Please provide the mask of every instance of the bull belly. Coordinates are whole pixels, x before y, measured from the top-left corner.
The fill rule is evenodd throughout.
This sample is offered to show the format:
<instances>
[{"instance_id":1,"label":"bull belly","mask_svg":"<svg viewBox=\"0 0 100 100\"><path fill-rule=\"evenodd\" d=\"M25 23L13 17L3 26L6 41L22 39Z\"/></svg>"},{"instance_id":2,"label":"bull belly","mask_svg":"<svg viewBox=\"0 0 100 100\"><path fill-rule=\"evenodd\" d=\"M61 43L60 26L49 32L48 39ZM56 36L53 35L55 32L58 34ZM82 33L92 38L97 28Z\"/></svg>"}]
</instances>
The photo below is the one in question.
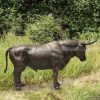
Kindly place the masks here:
<instances>
[{"instance_id":1,"label":"bull belly","mask_svg":"<svg viewBox=\"0 0 100 100\"><path fill-rule=\"evenodd\" d=\"M41 59L39 60L40 59L35 60L37 59L33 60L28 60L27 66L35 70L42 70L47 69L51 69L51 65L50 65L49 61Z\"/></svg>"},{"instance_id":2,"label":"bull belly","mask_svg":"<svg viewBox=\"0 0 100 100\"><path fill-rule=\"evenodd\" d=\"M28 65L28 67L32 68L34 70L42 70L53 69L49 66L38 66Z\"/></svg>"}]
</instances>

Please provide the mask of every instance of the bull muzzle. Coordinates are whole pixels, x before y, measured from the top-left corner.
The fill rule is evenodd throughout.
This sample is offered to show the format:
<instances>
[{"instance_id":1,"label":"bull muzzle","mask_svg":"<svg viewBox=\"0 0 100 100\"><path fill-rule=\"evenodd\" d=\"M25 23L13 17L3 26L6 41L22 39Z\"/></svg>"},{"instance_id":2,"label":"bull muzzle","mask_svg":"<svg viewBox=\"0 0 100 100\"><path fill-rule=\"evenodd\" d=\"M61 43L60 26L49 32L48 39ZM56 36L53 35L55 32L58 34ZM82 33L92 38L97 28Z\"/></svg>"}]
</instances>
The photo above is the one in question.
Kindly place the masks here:
<instances>
[{"instance_id":1,"label":"bull muzzle","mask_svg":"<svg viewBox=\"0 0 100 100\"><path fill-rule=\"evenodd\" d=\"M83 62L86 61L86 57L82 58L79 59Z\"/></svg>"}]
</instances>

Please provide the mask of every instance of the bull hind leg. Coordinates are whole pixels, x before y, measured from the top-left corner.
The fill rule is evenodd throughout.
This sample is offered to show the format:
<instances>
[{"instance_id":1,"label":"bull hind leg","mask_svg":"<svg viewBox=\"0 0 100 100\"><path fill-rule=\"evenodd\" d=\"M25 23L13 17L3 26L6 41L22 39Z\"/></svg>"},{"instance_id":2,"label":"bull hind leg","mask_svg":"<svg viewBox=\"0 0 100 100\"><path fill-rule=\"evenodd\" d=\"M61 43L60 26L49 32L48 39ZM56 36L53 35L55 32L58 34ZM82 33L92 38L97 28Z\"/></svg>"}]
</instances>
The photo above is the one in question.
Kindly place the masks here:
<instances>
[{"instance_id":1,"label":"bull hind leg","mask_svg":"<svg viewBox=\"0 0 100 100\"><path fill-rule=\"evenodd\" d=\"M60 86L60 84L57 80L57 84L59 88Z\"/></svg>"},{"instance_id":2,"label":"bull hind leg","mask_svg":"<svg viewBox=\"0 0 100 100\"><path fill-rule=\"evenodd\" d=\"M21 87L25 86L25 84L21 82L20 75L21 77L21 71L18 75L18 85Z\"/></svg>"},{"instance_id":3,"label":"bull hind leg","mask_svg":"<svg viewBox=\"0 0 100 100\"><path fill-rule=\"evenodd\" d=\"M21 87L25 86L25 84L21 82L21 75L22 71L24 71L26 67L21 67L19 72L18 75L18 85Z\"/></svg>"},{"instance_id":4,"label":"bull hind leg","mask_svg":"<svg viewBox=\"0 0 100 100\"><path fill-rule=\"evenodd\" d=\"M21 84L22 86L20 78L21 72L26 68L24 67L14 67L13 75L14 81L14 85L16 89L17 90L21 90Z\"/></svg>"}]
</instances>

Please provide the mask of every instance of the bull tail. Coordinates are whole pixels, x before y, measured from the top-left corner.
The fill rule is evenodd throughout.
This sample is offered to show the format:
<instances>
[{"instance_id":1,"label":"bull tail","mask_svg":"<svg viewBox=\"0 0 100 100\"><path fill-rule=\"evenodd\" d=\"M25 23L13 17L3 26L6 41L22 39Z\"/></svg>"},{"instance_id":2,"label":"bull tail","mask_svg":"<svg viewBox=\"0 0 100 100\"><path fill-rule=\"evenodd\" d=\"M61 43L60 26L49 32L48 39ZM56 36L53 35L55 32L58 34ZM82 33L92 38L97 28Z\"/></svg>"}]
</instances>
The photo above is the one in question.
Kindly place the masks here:
<instances>
[{"instance_id":1,"label":"bull tail","mask_svg":"<svg viewBox=\"0 0 100 100\"><path fill-rule=\"evenodd\" d=\"M8 64L8 54L11 48L10 48L8 49L7 49L5 54L6 62L6 67L4 71L4 73L6 73Z\"/></svg>"}]
</instances>

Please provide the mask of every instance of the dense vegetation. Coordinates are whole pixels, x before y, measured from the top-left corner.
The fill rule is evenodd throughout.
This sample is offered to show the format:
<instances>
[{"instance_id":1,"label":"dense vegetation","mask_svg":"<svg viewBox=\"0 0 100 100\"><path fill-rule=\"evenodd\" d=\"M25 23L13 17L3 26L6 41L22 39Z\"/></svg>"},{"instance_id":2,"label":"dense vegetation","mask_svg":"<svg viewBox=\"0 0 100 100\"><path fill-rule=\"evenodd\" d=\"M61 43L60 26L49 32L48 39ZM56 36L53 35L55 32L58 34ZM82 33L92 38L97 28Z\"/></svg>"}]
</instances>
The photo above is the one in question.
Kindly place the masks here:
<instances>
[{"instance_id":1,"label":"dense vegetation","mask_svg":"<svg viewBox=\"0 0 100 100\"><path fill-rule=\"evenodd\" d=\"M0 0L0 91L0 100L6 99L4 98L7 97L8 89L12 89L12 94L10 98L15 100L12 95L16 95L17 93L18 92L13 92L13 77L12 79L13 66L11 62L9 60L9 65L8 70L6 74L4 74L5 64L5 53L6 49L14 45L19 44L30 44L45 43L50 41L69 38L73 39L94 40L98 36L99 38L100 32L100 0ZM18 93L17 100L25 99L26 100L41 100L39 99L48 100L84 100L91 99L93 96L92 100L100 98L100 85L96 78L96 76L94 80L87 80L85 84L81 86L79 85L75 85L74 87L73 82L71 82L65 86L62 85L61 90L57 91L53 90L48 84L48 88L46 88L42 84L46 85L44 84L49 81L50 82L53 80L52 75L52 71L50 70L42 71L38 71L36 72L28 68L23 72L22 77L22 81L26 83L28 85L32 85L36 86L37 85L42 87L42 89L38 89L36 92L33 88L33 92L23 92ZM100 70L100 46L99 42L96 43L88 47L87 48L86 57L87 55L87 61L83 63L81 61L76 58L71 59L70 63L63 70L59 72L59 79L62 80L66 78L67 77L73 80L90 73L93 72L95 73L98 70ZM14 36L17 35L27 35L23 37ZM2 91L5 90L7 91Z\"/></svg>"},{"instance_id":2,"label":"dense vegetation","mask_svg":"<svg viewBox=\"0 0 100 100\"><path fill-rule=\"evenodd\" d=\"M32 37L30 38L35 40L35 39L40 42L47 42L52 40L56 40L66 38L72 38L74 37L79 38L79 35L82 34L89 32L92 34L94 32L98 32L100 29L99 30L100 24L100 1L98 0L0 0L0 34L4 34L10 32L17 34L20 33L25 33ZM28 33L27 31L28 28ZM45 39L47 40L42 40Z\"/></svg>"}]
</instances>

